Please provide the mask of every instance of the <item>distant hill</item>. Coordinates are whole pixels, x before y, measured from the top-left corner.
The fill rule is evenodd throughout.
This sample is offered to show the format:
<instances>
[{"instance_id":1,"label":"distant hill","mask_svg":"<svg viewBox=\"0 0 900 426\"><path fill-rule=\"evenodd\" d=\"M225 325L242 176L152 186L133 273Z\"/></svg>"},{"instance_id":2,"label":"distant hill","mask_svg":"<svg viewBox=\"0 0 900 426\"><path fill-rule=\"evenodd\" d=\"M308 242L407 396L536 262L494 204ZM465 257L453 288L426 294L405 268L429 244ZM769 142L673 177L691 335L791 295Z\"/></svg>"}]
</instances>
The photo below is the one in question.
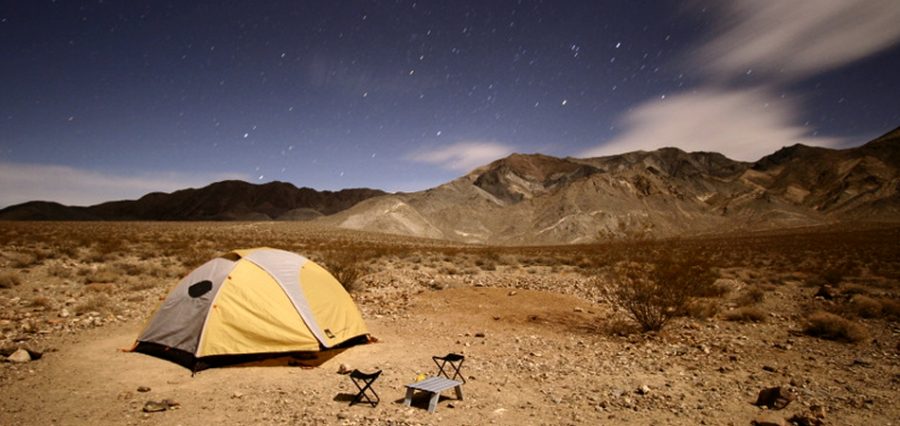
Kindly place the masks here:
<instances>
[{"instance_id":1,"label":"distant hill","mask_svg":"<svg viewBox=\"0 0 900 426\"><path fill-rule=\"evenodd\" d=\"M351 208L320 220L341 227L468 242L500 244L563 244L627 238L651 238L814 225L845 221L900 221L900 127L860 147L838 150L796 145L782 149L753 163L733 161L718 153L696 152L688 153L672 147L596 158L557 158L539 154L515 154L493 162L451 182L423 191L370 198Z\"/></svg>"},{"instance_id":2,"label":"distant hill","mask_svg":"<svg viewBox=\"0 0 900 426\"><path fill-rule=\"evenodd\" d=\"M86 207L72 207L50 202L34 201L8 207L0 211L0 220L167 220L178 221L201 220L307 220L324 215L330 215L348 208L363 200L376 196L384 195L384 191L369 189L346 189L338 191L318 191L308 188L298 188L291 184L282 182L272 182L260 185L231 180L214 183L199 189L186 189L168 193L150 193L137 200L113 201Z\"/></svg>"},{"instance_id":3,"label":"distant hill","mask_svg":"<svg viewBox=\"0 0 900 426\"><path fill-rule=\"evenodd\" d=\"M109 202L88 207L70 207L48 202L29 202L0 210L0 220L313 220L336 227L474 243L507 244L574 244L614 239L653 238L741 231L752 231L859 221L900 222L900 127L864 145L852 149L837 150L799 145L788 146L754 163L735 161L715 152L686 152L672 147L596 158L559 158L538 154L514 154L476 169L466 175L436 187L419 192L390 194L370 189L348 189L335 192L317 191L280 182L257 185L239 181L223 181L198 189L187 189L169 193L151 193L137 200Z\"/></svg>"}]
</instances>

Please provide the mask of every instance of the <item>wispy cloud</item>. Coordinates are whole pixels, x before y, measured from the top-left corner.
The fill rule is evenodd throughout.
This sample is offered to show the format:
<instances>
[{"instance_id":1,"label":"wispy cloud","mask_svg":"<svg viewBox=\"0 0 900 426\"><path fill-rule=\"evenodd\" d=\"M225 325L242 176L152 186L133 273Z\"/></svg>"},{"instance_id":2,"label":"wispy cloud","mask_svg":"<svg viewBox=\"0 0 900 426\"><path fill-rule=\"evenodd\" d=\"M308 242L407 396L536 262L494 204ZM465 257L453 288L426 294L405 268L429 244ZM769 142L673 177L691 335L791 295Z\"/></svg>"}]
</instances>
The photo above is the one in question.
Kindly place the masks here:
<instances>
[{"instance_id":1,"label":"wispy cloud","mask_svg":"<svg viewBox=\"0 0 900 426\"><path fill-rule=\"evenodd\" d=\"M735 159L753 161L784 146L798 144L836 147L847 140L815 136L814 130L800 125L803 105L775 95L786 91L790 84L866 57L892 46L900 41L900 4L895 0L739 0L726 2L699 0L690 3L692 8L706 7L713 12L715 27L710 36L683 58L687 65L702 70L706 80L693 90L669 96L665 99L655 98L638 105L617 121L624 131L611 140L580 153L587 157L672 146L689 151L717 151ZM746 81L753 81L756 86L746 87Z\"/></svg>"},{"instance_id":2,"label":"wispy cloud","mask_svg":"<svg viewBox=\"0 0 900 426\"><path fill-rule=\"evenodd\" d=\"M463 141L450 145L442 146L429 150L419 151L409 154L406 158L413 161L436 165L447 170L466 172L497 159L504 157L514 152L514 147L496 142L482 141Z\"/></svg>"},{"instance_id":3,"label":"wispy cloud","mask_svg":"<svg viewBox=\"0 0 900 426\"><path fill-rule=\"evenodd\" d=\"M718 24L714 35L690 59L695 64L700 64L716 78L743 75L749 71L776 80L788 80L806 77L861 59L896 44L900 38L900 4L895 0L737 0L725 2L700 2L711 7L718 17Z\"/></svg>"},{"instance_id":4,"label":"wispy cloud","mask_svg":"<svg viewBox=\"0 0 900 426\"><path fill-rule=\"evenodd\" d=\"M210 174L148 173L137 175L118 175L64 166L40 164L29 164L0 162L0 207L36 200L60 202L69 205L90 205L105 201L137 198L149 192L162 191L168 192L189 187L204 186L212 182L225 179L237 179L250 180L247 176L239 174Z\"/></svg>"},{"instance_id":5,"label":"wispy cloud","mask_svg":"<svg viewBox=\"0 0 900 426\"><path fill-rule=\"evenodd\" d=\"M808 145L832 147L840 144L842 139L811 136L808 128L794 124L798 109L794 102L781 98L761 89L753 90L726 90L704 89L642 104L620 120L620 124L625 130L612 141L580 153L587 157L610 155L637 150L649 150L672 146L688 151L716 151L736 160L754 161L784 146L800 143Z\"/></svg>"}]
</instances>

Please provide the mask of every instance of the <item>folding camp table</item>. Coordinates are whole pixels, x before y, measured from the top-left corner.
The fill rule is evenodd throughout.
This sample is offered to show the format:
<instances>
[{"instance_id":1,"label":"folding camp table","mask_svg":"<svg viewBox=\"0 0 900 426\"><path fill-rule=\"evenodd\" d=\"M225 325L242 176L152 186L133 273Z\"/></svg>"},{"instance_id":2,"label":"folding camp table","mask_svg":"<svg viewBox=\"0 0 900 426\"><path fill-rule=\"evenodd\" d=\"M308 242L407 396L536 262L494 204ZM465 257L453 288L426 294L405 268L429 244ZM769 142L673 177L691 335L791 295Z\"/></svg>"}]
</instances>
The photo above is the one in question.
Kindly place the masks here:
<instances>
[{"instance_id":1,"label":"folding camp table","mask_svg":"<svg viewBox=\"0 0 900 426\"><path fill-rule=\"evenodd\" d=\"M407 406L411 406L412 399L414 391L418 390L431 393L428 409L428 413L434 413L441 392L451 388L455 388L456 396L458 400L463 400L462 386L462 382L441 377L429 377L424 380L405 385L407 389L404 404Z\"/></svg>"}]
</instances>

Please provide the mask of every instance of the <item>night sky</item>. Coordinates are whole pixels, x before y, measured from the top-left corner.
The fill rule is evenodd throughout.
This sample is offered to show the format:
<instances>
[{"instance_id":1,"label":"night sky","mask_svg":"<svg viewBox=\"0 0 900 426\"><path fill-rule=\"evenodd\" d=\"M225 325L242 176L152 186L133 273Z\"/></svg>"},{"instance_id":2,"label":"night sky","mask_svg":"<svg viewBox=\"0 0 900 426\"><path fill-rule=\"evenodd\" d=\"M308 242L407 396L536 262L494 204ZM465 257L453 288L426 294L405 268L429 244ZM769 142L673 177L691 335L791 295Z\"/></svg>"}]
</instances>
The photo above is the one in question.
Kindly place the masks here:
<instances>
[{"instance_id":1,"label":"night sky","mask_svg":"<svg viewBox=\"0 0 900 426\"><path fill-rule=\"evenodd\" d=\"M752 161L794 142L839 148L857 145L900 125L900 2L893 0L579 1L314 1L94 1L4 0L0 2L0 207L37 198L82 205L238 178L257 183L279 180L320 189L371 187L392 191L415 191L440 184L512 152L538 152L556 156L598 156L673 145L688 151L718 151L734 159Z\"/></svg>"}]
</instances>

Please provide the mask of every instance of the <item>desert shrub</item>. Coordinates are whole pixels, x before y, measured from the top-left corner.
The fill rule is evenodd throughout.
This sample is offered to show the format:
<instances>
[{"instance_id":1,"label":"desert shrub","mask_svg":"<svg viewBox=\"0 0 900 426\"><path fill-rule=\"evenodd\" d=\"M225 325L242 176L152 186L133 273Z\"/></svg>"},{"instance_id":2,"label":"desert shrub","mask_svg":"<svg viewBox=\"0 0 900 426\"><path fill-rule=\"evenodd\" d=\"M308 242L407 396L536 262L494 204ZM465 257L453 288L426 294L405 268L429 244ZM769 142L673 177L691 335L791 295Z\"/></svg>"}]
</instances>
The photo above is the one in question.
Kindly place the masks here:
<instances>
[{"instance_id":1,"label":"desert shrub","mask_svg":"<svg viewBox=\"0 0 900 426\"><path fill-rule=\"evenodd\" d=\"M758 304L764 301L765 296L765 292L761 287L755 286L743 292L735 299L735 303L739 306L746 306L751 305Z\"/></svg>"},{"instance_id":2,"label":"desert shrub","mask_svg":"<svg viewBox=\"0 0 900 426\"><path fill-rule=\"evenodd\" d=\"M619 318L615 318L604 323L600 330L607 335L618 336L628 336L637 333L641 331L640 327L632 321L626 320Z\"/></svg>"},{"instance_id":3,"label":"desert shrub","mask_svg":"<svg viewBox=\"0 0 900 426\"><path fill-rule=\"evenodd\" d=\"M74 271L70 268L60 263L54 263L47 268L47 273L51 276L61 278L70 278L74 275Z\"/></svg>"},{"instance_id":4,"label":"desert shrub","mask_svg":"<svg viewBox=\"0 0 900 426\"><path fill-rule=\"evenodd\" d=\"M606 298L615 306L622 309L642 327L643 331L658 331L674 317L687 314L687 308L691 299L716 292L711 291L715 278L706 265L696 262L687 262L664 259L649 269L632 262L619 264L615 269L617 285L611 290L604 291Z\"/></svg>"},{"instance_id":5,"label":"desert shrub","mask_svg":"<svg viewBox=\"0 0 900 426\"><path fill-rule=\"evenodd\" d=\"M74 307L74 313L77 315L81 315L90 312L104 313L109 312L112 306L112 302L108 295L101 293L95 294L89 297L79 304Z\"/></svg>"},{"instance_id":6,"label":"desert shrub","mask_svg":"<svg viewBox=\"0 0 900 426\"><path fill-rule=\"evenodd\" d=\"M21 276L17 272L11 271L0 272L0 288L9 288L20 285L22 282Z\"/></svg>"},{"instance_id":7,"label":"desert shrub","mask_svg":"<svg viewBox=\"0 0 900 426\"><path fill-rule=\"evenodd\" d=\"M868 337L867 330L859 324L832 313L818 311L809 316L804 332L809 335L825 339L852 343L864 340Z\"/></svg>"},{"instance_id":8,"label":"desert shrub","mask_svg":"<svg viewBox=\"0 0 900 426\"><path fill-rule=\"evenodd\" d=\"M685 309L686 316L697 319L707 319L713 317L719 312L721 304L717 301L712 299L698 299L690 302Z\"/></svg>"},{"instance_id":9,"label":"desert shrub","mask_svg":"<svg viewBox=\"0 0 900 426\"><path fill-rule=\"evenodd\" d=\"M52 299L46 296L36 296L32 298L30 302L30 306L34 307L51 308L53 305Z\"/></svg>"},{"instance_id":10,"label":"desert shrub","mask_svg":"<svg viewBox=\"0 0 900 426\"><path fill-rule=\"evenodd\" d=\"M762 308L750 306L745 306L740 308L734 309L726 312L724 316L726 320L730 321L747 322L754 322L756 323L765 322L766 318L766 313Z\"/></svg>"},{"instance_id":11,"label":"desert shrub","mask_svg":"<svg viewBox=\"0 0 900 426\"><path fill-rule=\"evenodd\" d=\"M341 284L347 291L352 293L363 290L360 279L364 272L364 259L359 255L351 253L339 252L332 252L324 261L325 266L329 271Z\"/></svg>"},{"instance_id":12,"label":"desert shrub","mask_svg":"<svg viewBox=\"0 0 900 426\"><path fill-rule=\"evenodd\" d=\"M832 285L836 285L840 284L843 280L845 275L846 270L843 268L832 268L827 270L822 273L822 278L828 283Z\"/></svg>"},{"instance_id":13,"label":"desert shrub","mask_svg":"<svg viewBox=\"0 0 900 426\"><path fill-rule=\"evenodd\" d=\"M16 253L10 256L10 266L14 268L27 268L38 264L41 262L33 254L27 253Z\"/></svg>"},{"instance_id":14,"label":"desert shrub","mask_svg":"<svg viewBox=\"0 0 900 426\"><path fill-rule=\"evenodd\" d=\"M438 271L439 273L449 275L455 275L460 273L459 269L454 266L450 265L448 266L442 266Z\"/></svg>"},{"instance_id":15,"label":"desert shrub","mask_svg":"<svg viewBox=\"0 0 900 426\"><path fill-rule=\"evenodd\" d=\"M851 299L849 309L856 315L863 318L876 318L882 313L882 306L879 301L870 297L863 295L856 295Z\"/></svg>"},{"instance_id":16,"label":"desert shrub","mask_svg":"<svg viewBox=\"0 0 900 426\"><path fill-rule=\"evenodd\" d=\"M879 300L882 310L882 315L885 319L894 320L900 320L900 302L894 299L888 298L883 298Z\"/></svg>"},{"instance_id":17,"label":"desert shrub","mask_svg":"<svg viewBox=\"0 0 900 426\"><path fill-rule=\"evenodd\" d=\"M870 295L873 291L868 287L861 284L846 284L840 287L840 292L844 295L848 296L861 295Z\"/></svg>"},{"instance_id":18,"label":"desert shrub","mask_svg":"<svg viewBox=\"0 0 900 426\"><path fill-rule=\"evenodd\" d=\"M95 270L91 270L83 275L85 284L98 283L112 283L123 280L119 273L108 267L103 267Z\"/></svg>"},{"instance_id":19,"label":"desert shrub","mask_svg":"<svg viewBox=\"0 0 900 426\"><path fill-rule=\"evenodd\" d=\"M127 275L132 276L141 275L147 272L147 268L142 263L138 262L120 261L115 264L116 268L123 273Z\"/></svg>"},{"instance_id":20,"label":"desert shrub","mask_svg":"<svg viewBox=\"0 0 900 426\"><path fill-rule=\"evenodd\" d=\"M91 283L93 284L88 284L83 287L85 293L95 293L112 294L115 290L115 286L105 283Z\"/></svg>"}]
</instances>

